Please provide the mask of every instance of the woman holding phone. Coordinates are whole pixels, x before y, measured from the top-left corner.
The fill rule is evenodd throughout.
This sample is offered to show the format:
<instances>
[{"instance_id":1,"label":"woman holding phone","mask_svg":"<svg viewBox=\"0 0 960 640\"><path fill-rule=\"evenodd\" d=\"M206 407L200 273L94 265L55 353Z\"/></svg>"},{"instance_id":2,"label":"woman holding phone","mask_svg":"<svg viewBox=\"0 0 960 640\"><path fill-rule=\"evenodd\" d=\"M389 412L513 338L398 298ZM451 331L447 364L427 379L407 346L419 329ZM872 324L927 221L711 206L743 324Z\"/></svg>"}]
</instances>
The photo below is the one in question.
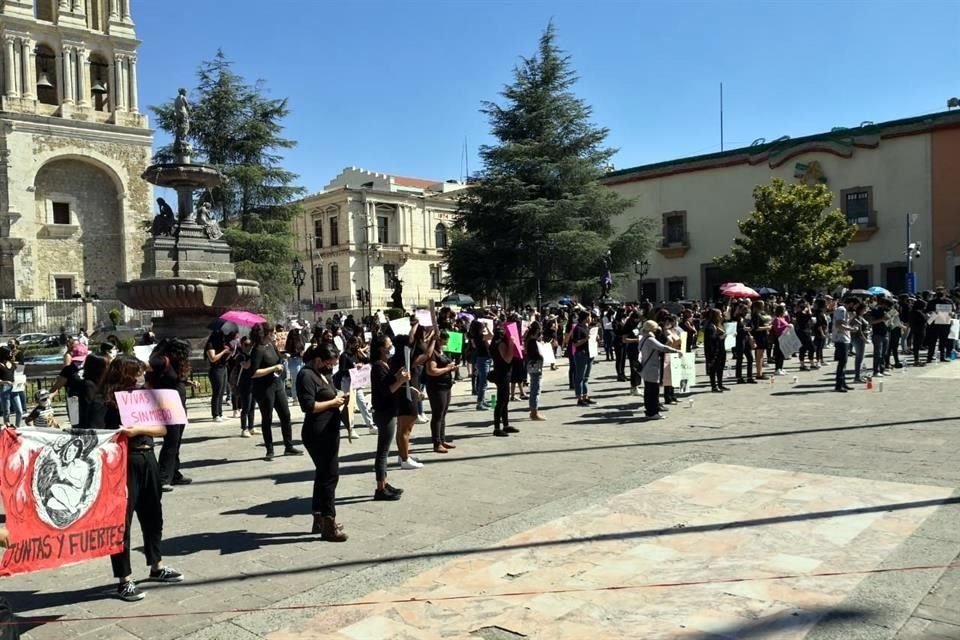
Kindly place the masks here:
<instances>
[{"instance_id":1,"label":"woman holding phone","mask_svg":"<svg viewBox=\"0 0 960 640\"><path fill-rule=\"evenodd\" d=\"M448 453L448 449L456 448L454 444L448 441L445 434L446 418L450 403L453 383L453 373L458 367L445 353L447 346L449 335L446 331L442 331L438 334L434 334L434 345L433 354L426 364L426 389L431 411L431 430L434 452L443 454Z\"/></svg>"},{"instance_id":2,"label":"woman holding phone","mask_svg":"<svg viewBox=\"0 0 960 640\"><path fill-rule=\"evenodd\" d=\"M375 335L370 346L371 370L371 398L373 410L373 422L378 429L378 434L375 461L376 489L374 499L378 501L398 501L403 491L387 483L387 467L390 446L396 434L399 408L398 395L410 378L409 373L405 367L394 368L391 363L397 363L392 358L394 351L393 341L388 335Z\"/></svg>"}]
</instances>

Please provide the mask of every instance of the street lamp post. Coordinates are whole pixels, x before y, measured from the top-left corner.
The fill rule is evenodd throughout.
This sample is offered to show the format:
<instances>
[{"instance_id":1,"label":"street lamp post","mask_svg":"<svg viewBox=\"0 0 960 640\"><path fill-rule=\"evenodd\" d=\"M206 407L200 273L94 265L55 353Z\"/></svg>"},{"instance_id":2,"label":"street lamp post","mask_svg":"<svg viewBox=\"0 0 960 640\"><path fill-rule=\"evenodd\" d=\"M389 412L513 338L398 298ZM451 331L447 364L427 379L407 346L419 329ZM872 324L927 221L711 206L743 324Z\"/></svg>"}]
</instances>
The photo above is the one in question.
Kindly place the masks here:
<instances>
[{"instance_id":1,"label":"street lamp post","mask_svg":"<svg viewBox=\"0 0 960 640\"><path fill-rule=\"evenodd\" d=\"M649 271L650 265L646 258L642 257L634 262L634 270L638 277L638 287L637 296L638 302L642 301L642 283Z\"/></svg>"},{"instance_id":2,"label":"street lamp post","mask_svg":"<svg viewBox=\"0 0 960 640\"><path fill-rule=\"evenodd\" d=\"M301 290L305 280L306 272L298 256L294 257L291 272L294 286L296 287L296 307L299 311L299 307L301 298Z\"/></svg>"}]
</instances>

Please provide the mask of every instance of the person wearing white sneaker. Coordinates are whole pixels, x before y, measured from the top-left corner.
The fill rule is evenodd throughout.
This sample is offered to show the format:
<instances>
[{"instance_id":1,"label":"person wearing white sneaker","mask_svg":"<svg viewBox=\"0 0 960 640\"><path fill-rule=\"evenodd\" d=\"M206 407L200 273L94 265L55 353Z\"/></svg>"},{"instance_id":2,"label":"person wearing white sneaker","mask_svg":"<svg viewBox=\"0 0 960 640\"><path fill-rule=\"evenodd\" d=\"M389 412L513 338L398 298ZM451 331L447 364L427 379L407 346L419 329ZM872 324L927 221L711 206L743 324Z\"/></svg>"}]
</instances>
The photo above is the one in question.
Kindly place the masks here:
<instances>
[{"instance_id":1,"label":"person wearing white sneaker","mask_svg":"<svg viewBox=\"0 0 960 640\"><path fill-rule=\"evenodd\" d=\"M237 336L236 327L233 323L224 323L223 328L214 330L205 345L204 352L208 366L208 375L211 385L211 416L215 422L222 422L224 392L227 384L227 365L234 352L234 340ZM229 332L226 336L224 330Z\"/></svg>"},{"instance_id":2,"label":"person wearing white sneaker","mask_svg":"<svg viewBox=\"0 0 960 640\"><path fill-rule=\"evenodd\" d=\"M409 379L397 393L397 405L398 425L396 439L401 461L406 460L410 457L410 437L418 415L417 404L423 397L420 391L413 383L425 361L433 356L434 341L430 338L423 346L417 339L411 340L409 336L396 336L394 340L396 348L390 367L392 371L400 371L405 363L405 349L409 347L412 351ZM423 332L423 328L418 326L416 330L415 336Z\"/></svg>"},{"instance_id":3,"label":"person wearing white sneaker","mask_svg":"<svg viewBox=\"0 0 960 640\"><path fill-rule=\"evenodd\" d=\"M150 579L163 582L178 582L183 580L182 574L163 565L160 547L162 539L163 514L162 509L160 471L153 449L153 438L166 436L166 426L141 426L122 428L116 394L136 390L138 378L143 374L144 365L134 357L121 354L110 363L100 384L105 407L104 426L108 429L117 429L122 437L127 438L127 506L122 551L111 555L113 574L118 580L117 596L126 601L138 601L145 596L133 582L130 558L131 526L135 511L142 531L146 559L151 568Z\"/></svg>"},{"instance_id":4,"label":"person wearing white sneaker","mask_svg":"<svg viewBox=\"0 0 960 640\"><path fill-rule=\"evenodd\" d=\"M387 465L390 446L397 428L398 396L409 379L409 373L403 366L393 370L388 360L393 354L393 345L390 336L378 335L373 340L370 346L371 372L371 394L374 422L379 429L374 467L376 480L375 496L390 494L399 495L398 490L387 484Z\"/></svg>"}]
</instances>

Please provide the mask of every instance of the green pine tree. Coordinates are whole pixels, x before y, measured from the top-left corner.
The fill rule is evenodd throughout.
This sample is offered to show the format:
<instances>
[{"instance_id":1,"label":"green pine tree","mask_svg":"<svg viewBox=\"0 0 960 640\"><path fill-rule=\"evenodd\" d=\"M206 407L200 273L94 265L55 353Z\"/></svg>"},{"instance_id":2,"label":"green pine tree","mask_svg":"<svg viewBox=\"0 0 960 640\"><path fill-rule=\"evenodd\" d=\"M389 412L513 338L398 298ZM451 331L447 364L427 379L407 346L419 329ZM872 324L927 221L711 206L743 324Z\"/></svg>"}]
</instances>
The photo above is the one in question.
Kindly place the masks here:
<instances>
[{"instance_id":1,"label":"green pine tree","mask_svg":"<svg viewBox=\"0 0 960 640\"><path fill-rule=\"evenodd\" d=\"M715 259L715 263L729 273L732 279L758 285L767 285L790 292L800 292L807 289L826 290L850 283L849 270L853 261L840 259L841 253L855 233L856 227L848 223L840 209L829 210L833 195L826 185L788 184L778 177L768 185L757 185L753 191L755 209L746 220L737 222L740 234L729 254Z\"/></svg>"},{"instance_id":2,"label":"green pine tree","mask_svg":"<svg viewBox=\"0 0 960 640\"><path fill-rule=\"evenodd\" d=\"M296 143L282 136L283 121L289 113L286 99L269 98L261 80L251 85L232 70L231 63L219 49L213 60L203 62L197 71L198 85L190 94L192 108L190 141L194 149L194 161L208 163L220 169L227 178L226 184L211 194L216 207L222 212L225 233L239 277L259 281L263 295L260 310L276 314L288 305L293 293L290 271L293 255L290 222L298 212L297 200L304 194L303 188L295 185L297 176L282 167L281 151L294 147ZM173 101L151 108L156 116L158 128L172 134L174 127ZM173 161L172 145L158 150L155 161Z\"/></svg>"},{"instance_id":3,"label":"green pine tree","mask_svg":"<svg viewBox=\"0 0 960 640\"><path fill-rule=\"evenodd\" d=\"M532 299L538 278L543 285L545 301L550 293L596 293L608 259L611 270L621 269L645 252L650 245L650 220L639 220L618 236L611 222L628 208L631 202L597 182L607 172L614 150L603 145L609 131L591 123L592 109L571 90L577 79L568 57L555 45L556 32L551 22L542 35L536 55L525 59L515 68L513 83L502 89L503 105L486 101L481 111L488 116L496 144L480 147L483 168L461 201L457 219L458 232L453 234L445 258L447 288L476 296L502 295L517 303Z\"/></svg>"}]
</instances>

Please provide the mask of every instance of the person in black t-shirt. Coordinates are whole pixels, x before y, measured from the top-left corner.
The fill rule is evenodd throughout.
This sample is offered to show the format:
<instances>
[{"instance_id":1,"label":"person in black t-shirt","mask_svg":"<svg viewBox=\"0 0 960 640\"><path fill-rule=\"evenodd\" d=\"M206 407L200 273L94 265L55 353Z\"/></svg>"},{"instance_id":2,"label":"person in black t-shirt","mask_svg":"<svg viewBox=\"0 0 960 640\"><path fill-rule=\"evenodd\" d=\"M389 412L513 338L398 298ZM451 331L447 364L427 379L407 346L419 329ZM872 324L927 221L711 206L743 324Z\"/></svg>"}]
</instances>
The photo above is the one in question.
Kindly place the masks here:
<instances>
[{"instance_id":1,"label":"person in black t-shirt","mask_svg":"<svg viewBox=\"0 0 960 640\"><path fill-rule=\"evenodd\" d=\"M176 390L186 413L186 384L188 383L191 369L190 360L190 345L186 341L178 339L165 339L159 343L150 359L150 366L145 376L146 386L156 389L169 389ZM185 424L168 425L159 456L159 468L162 491L167 492L173 491L173 485L189 485L193 481L180 472L180 452Z\"/></svg>"},{"instance_id":2,"label":"person in black t-shirt","mask_svg":"<svg viewBox=\"0 0 960 640\"><path fill-rule=\"evenodd\" d=\"M211 334L204 348L204 352L208 365L208 374L211 384L211 416L215 422L222 422L223 406L223 399L227 384L227 365L233 353L232 342L236 336L235 332L225 336L221 331L217 330Z\"/></svg>"},{"instance_id":3,"label":"person in black t-shirt","mask_svg":"<svg viewBox=\"0 0 960 640\"><path fill-rule=\"evenodd\" d=\"M312 533L320 533L323 540L334 542L345 542L348 538L336 521L335 493L339 478L339 432L342 410L346 402L346 396L336 388L333 382L333 368L337 363L337 352L333 345L325 344L308 350L305 355L305 367L301 370L295 383L297 400L304 416L301 438L315 466L312 501L313 523Z\"/></svg>"},{"instance_id":4,"label":"person in black t-shirt","mask_svg":"<svg viewBox=\"0 0 960 640\"><path fill-rule=\"evenodd\" d=\"M446 331L442 331L438 334L434 334L435 345L432 358L426 362L426 388L431 410L431 431L434 450L437 453L447 453L449 449L457 447L446 438L446 418L450 403L453 384L453 371L458 367L445 353L449 336Z\"/></svg>"},{"instance_id":5,"label":"person in black t-shirt","mask_svg":"<svg viewBox=\"0 0 960 640\"><path fill-rule=\"evenodd\" d=\"M270 461L274 456L272 429L273 414L276 410L280 423L281 434L285 445L284 455L302 455L303 451L294 447L288 402L285 390L285 367L279 352L276 347L274 330L267 322L253 326L250 337L254 346L251 357L251 374L253 395L260 409L262 435L266 450L265 460Z\"/></svg>"},{"instance_id":6,"label":"person in black t-shirt","mask_svg":"<svg viewBox=\"0 0 960 640\"><path fill-rule=\"evenodd\" d=\"M409 371L393 359L394 347L391 338L381 334L374 337L370 346L371 372L371 401L373 412L373 422L378 428L378 435L375 459L376 489L374 500L397 500L403 491L394 487L387 483L387 465L390 446L395 437L399 410L398 395L410 378Z\"/></svg>"},{"instance_id":7,"label":"person in black t-shirt","mask_svg":"<svg viewBox=\"0 0 960 640\"><path fill-rule=\"evenodd\" d=\"M887 322L887 312L889 308L889 301L882 299L866 313L866 318L872 329L873 359L873 377L882 377L885 372L886 353L889 343L889 332Z\"/></svg>"}]
</instances>

